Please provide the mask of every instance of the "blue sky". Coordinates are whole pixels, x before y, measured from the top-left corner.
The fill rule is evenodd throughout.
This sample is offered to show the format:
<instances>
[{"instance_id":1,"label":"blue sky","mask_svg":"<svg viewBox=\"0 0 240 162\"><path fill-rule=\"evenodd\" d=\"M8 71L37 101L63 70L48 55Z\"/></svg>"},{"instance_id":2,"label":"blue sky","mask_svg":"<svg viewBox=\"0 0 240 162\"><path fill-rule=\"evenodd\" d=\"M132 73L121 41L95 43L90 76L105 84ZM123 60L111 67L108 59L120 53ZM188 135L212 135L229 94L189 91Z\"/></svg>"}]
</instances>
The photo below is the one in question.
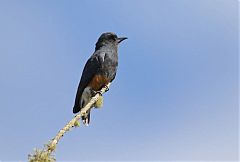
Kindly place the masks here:
<instances>
[{"instance_id":1,"label":"blue sky","mask_svg":"<svg viewBox=\"0 0 240 162\"><path fill-rule=\"evenodd\" d=\"M1 0L0 5L0 127L0 160L27 160L27 155L35 148L41 147L57 133L59 129L73 117L72 108L77 87L84 64L93 52L96 41L102 32L111 31L115 32L120 36L126 36L130 38L121 44L119 50L119 67L117 75L109 91L105 95L104 105L102 109L93 111L90 126L75 129L68 133L58 145L56 155L57 160L68 161L109 160L151 160L160 161L175 160L180 161L188 160L192 161L199 160L238 160L238 81L238 32L238 1L234 0L148 0L143 1L131 0L112 1L108 0L94 1L85 0L79 1L33 1Z\"/></svg>"}]
</instances>

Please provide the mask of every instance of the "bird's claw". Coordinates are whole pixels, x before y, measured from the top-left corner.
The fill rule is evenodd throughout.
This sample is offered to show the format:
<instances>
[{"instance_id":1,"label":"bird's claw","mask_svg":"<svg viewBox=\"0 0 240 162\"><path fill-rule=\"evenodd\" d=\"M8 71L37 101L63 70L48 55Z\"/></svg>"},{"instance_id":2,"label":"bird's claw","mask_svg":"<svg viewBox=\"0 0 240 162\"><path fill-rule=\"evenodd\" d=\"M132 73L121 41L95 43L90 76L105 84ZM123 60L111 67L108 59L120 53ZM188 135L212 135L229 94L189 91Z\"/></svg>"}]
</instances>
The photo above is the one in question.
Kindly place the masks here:
<instances>
[{"instance_id":1,"label":"bird's claw","mask_svg":"<svg viewBox=\"0 0 240 162\"><path fill-rule=\"evenodd\" d=\"M105 92L109 91L109 87L106 85L104 85L105 91Z\"/></svg>"},{"instance_id":2,"label":"bird's claw","mask_svg":"<svg viewBox=\"0 0 240 162\"><path fill-rule=\"evenodd\" d=\"M102 96L102 91L101 90L97 91L96 91L92 89L91 88L91 92L92 96L96 96L94 95L98 94ZM104 85L103 88L105 88L105 92L109 91L109 87L106 85Z\"/></svg>"},{"instance_id":3,"label":"bird's claw","mask_svg":"<svg viewBox=\"0 0 240 162\"><path fill-rule=\"evenodd\" d=\"M101 91L99 91L91 90L92 96L95 96L97 94L102 95Z\"/></svg>"}]
</instances>

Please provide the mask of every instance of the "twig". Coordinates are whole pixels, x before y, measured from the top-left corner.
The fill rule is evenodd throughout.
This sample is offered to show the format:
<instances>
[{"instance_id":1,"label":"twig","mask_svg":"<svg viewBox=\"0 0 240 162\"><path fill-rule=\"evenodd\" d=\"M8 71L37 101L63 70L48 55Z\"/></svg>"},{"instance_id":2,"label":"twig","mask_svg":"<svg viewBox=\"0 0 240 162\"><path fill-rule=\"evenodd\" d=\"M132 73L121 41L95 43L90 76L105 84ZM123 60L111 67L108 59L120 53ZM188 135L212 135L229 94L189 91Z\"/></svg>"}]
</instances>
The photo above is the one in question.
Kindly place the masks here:
<instances>
[{"instance_id":1,"label":"twig","mask_svg":"<svg viewBox=\"0 0 240 162\"><path fill-rule=\"evenodd\" d=\"M73 127L76 127L80 125L79 123L79 119L83 116L85 116L87 111L89 111L98 100L100 96L101 95L109 89L110 85L110 82L106 87L102 88L96 95L92 97L88 104L83 108L81 110L79 114L78 114L65 125L51 141L46 145L45 145L44 149L36 149L33 154L29 154L28 157L28 161L31 162L55 162L56 160L52 154L53 152L56 148L57 144L66 132L71 131L69 130Z\"/></svg>"},{"instance_id":2,"label":"twig","mask_svg":"<svg viewBox=\"0 0 240 162\"><path fill-rule=\"evenodd\" d=\"M50 155L56 148L56 146L59 141L64 134L69 131L72 127L76 126L76 122L77 124L79 120L82 116L85 116L87 111L91 109L100 96L101 95L108 90L110 86L110 82L106 87L102 88L99 93L98 93L94 96L93 96L89 102L85 107L81 109L80 113L78 114L65 125L52 140L47 146L47 149Z\"/></svg>"}]
</instances>

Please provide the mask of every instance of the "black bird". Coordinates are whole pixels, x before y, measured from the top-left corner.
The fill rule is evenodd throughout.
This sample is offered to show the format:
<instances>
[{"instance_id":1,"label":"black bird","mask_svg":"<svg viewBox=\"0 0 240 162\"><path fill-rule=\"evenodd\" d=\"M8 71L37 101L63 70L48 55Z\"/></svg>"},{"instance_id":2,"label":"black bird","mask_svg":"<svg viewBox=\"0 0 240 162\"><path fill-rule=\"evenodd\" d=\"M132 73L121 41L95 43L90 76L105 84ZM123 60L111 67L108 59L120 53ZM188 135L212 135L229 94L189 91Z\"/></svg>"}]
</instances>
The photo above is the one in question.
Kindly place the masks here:
<instances>
[{"instance_id":1,"label":"black bird","mask_svg":"<svg viewBox=\"0 0 240 162\"><path fill-rule=\"evenodd\" d=\"M95 93L100 90L104 87L109 83L113 81L116 75L118 63L118 44L128 38L124 37L119 38L116 34L111 32L106 32L108 33L103 33L99 38L97 42L95 47L95 51L91 57L88 60L85 65L78 88L73 109L73 113L78 113L90 100L94 93ZM86 116L82 116L83 124L88 125L90 121L90 111L88 111Z\"/></svg>"}]
</instances>

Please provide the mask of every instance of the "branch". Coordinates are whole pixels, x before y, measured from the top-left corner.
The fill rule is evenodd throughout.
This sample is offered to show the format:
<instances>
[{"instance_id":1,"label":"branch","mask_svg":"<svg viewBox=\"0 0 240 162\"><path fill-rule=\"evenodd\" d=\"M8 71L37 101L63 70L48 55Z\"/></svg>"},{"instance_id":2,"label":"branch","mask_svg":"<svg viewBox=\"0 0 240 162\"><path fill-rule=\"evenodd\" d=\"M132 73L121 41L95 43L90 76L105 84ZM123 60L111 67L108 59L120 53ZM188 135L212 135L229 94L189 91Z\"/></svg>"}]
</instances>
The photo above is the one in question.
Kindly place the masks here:
<instances>
[{"instance_id":1,"label":"branch","mask_svg":"<svg viewBox=\"0 0 240 162\"><path fill-rule=\"evenodd\" d=\"M59 141L64 135L66 132L71 131L69 130L73 127L76 127L80 125L79 122L79 118L80 120L82 116L85 116L87 111L90 110L102 94L106 92L109 88L110 86L110 82L106 87L102 88L99 93L98 92L95 96L94 95L86 106L81 109L80 113L78 114L65 125L57 134L50 142L50 143L46 145L45 150L39 151L35 151L35 155L29 155L29 161L34 162L35 157L37 157L36 153L37 154L39 152L43 152L48 156L50 157L52 152L55 150L57 145Z\"/></svg>"}]
</instances>

